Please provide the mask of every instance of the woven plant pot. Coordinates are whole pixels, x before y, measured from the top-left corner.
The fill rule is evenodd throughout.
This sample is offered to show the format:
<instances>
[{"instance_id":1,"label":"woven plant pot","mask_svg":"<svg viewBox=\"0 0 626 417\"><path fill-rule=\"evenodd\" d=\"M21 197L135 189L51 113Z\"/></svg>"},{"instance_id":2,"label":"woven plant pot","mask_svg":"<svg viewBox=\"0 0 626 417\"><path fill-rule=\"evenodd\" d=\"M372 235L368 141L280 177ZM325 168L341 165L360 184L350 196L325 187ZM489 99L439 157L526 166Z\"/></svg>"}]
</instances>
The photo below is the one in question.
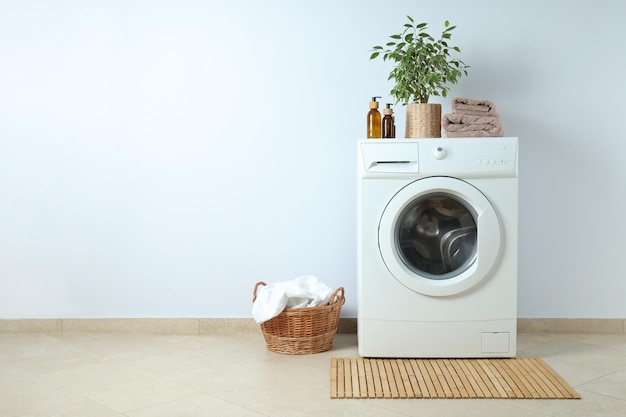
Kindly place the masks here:
<instances>
[{"instance_id":1,"label":"woven plant pot","mask_svg":"<svg viewBox=\"0 0 626 417\"><path fill-rule=\"evenodd\" d=\"M406 121L405 138L441 138L441 126L442 108L441 104L433 103L413 103L406 106Z\"/></svg>"}]
</instances>

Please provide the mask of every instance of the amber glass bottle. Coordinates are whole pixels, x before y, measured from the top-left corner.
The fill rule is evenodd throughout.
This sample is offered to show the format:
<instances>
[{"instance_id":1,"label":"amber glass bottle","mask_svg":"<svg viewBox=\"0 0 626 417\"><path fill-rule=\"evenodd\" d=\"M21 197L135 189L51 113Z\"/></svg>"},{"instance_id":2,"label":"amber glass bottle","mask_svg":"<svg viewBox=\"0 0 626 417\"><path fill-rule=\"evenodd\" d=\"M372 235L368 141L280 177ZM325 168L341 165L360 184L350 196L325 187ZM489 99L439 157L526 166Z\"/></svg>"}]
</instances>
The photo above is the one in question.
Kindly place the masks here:
<instances>
[{"instance_id":1,"label":"amber glass bottle","mask_svg":"<svg viewBox=\"0 0 626 417\"><path fill-rule=\"evenodd\" d=\"M391 103L387 103L386 107L383 111L384 116L382 120L382 138L395 138L395 126L393 114L393 110L391 108Z\"/></svg>"},{"instance_id":2,"label":"amber glass bottle","mask_svg":"<svg viewBox=\"0 0 626 417\"><path fill-rule=\"evenodd\" d=\"M381 129L382 125L381 120L381 115L378 109L379 103L375 100L381 97L375 96L369 104L370 109L367 116L367 138L381 138L382 136Z\"/></svg>"}]
</instances>

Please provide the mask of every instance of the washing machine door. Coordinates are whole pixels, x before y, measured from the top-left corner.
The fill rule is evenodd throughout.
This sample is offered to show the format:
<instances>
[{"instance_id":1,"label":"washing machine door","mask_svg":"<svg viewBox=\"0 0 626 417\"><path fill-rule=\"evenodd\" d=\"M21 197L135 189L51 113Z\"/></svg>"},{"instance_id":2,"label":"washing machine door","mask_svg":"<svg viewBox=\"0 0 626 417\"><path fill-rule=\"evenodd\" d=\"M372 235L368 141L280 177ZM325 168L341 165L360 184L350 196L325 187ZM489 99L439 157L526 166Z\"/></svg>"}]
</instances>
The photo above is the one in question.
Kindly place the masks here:
<instances>
[{"instance_id":1,"label":"washing machine door","mask_svg":"<svg viewBox=\"0 0 626 417\"><path fill-rule=\"evenodd\" d=\"M488 277L498 259L501 239L501 229L496 212L486 197L476 188L463 180L447 177L430 177L414 181L400 190L388 203L380 219L378 240L381 256L391 274L402 284L414 291L431 296L449 296L469 290Z\"/></svg>"}]
</instances>

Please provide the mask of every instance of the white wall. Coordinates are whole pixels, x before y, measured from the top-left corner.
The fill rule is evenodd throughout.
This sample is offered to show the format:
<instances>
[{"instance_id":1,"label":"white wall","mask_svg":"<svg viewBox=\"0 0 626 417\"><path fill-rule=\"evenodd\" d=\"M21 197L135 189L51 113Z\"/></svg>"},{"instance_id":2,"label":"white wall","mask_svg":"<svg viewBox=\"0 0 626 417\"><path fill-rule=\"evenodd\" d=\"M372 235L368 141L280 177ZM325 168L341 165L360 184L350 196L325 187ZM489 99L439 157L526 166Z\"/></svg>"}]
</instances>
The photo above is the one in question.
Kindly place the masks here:
<instances>
[{"instance_id":1,"label":"white wall","mask_svg":"<svg viewBox=\"0 0 626 417\"><path fill-rule=\"evenodd\" d=\"M401 28L407 13L439 32L446 18L458 26L452 40L463 49L462 59L473 68L442 102L447 113L451 96L491 99L499 108L509 136L520 136L520 218L519 317L626 317L624 268L626 137L621 126L625 88L623 81L626 3L604 0L574 5L565 0L515 2L477 1L317 1L304 3L289 1L28 1L0 1L0 318L113 317L249 317L254 282L290 279L302 274L315 274L331 286L345 286L348 300L343 312L348 318L356 315L355 147L357 138L363 137L368 98L381 94L389 102L388 63L368 60L370 48ZM403 135L403 108L397 108L398 131Z\"/></svg>"}]
</instances>

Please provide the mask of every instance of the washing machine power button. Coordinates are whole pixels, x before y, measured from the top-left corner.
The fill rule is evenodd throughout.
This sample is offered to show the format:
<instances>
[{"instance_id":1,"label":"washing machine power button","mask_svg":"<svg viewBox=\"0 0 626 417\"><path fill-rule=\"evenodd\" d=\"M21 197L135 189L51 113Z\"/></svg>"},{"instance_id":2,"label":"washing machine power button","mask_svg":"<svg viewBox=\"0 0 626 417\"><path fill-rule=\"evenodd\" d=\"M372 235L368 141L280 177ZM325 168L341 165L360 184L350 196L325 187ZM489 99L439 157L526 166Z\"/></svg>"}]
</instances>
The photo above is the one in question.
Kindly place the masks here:
<instances>
[{"instance_id":1,"label":"washing machine power button","mask_svg":"<svg viewBox=\"0 0 626 417\"><path fill-rule=\"evenodd\" d=\"M443 147L439 146L434 150L433 154L435 158L435 159L439 160L444 159L446 155L446 151Z\"/></svg>"}]
</instances>

